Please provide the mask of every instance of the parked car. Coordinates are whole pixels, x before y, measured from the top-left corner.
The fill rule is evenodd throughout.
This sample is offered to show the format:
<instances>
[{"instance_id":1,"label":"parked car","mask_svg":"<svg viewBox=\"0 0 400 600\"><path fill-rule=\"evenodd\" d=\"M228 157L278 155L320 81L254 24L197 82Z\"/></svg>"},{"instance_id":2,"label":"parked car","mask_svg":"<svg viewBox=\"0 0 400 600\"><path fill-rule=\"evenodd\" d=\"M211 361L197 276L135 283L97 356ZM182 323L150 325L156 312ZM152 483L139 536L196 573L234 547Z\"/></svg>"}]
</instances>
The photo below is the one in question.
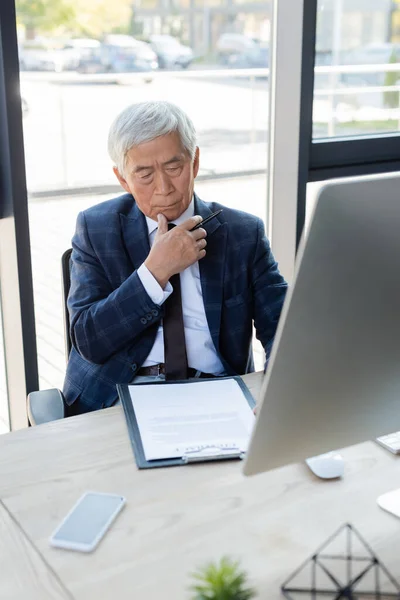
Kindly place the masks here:
<instances>
[{"instance_id":1,"label":"parked car","mask_svg":"<svg viewBox=\"0 0 400 600\"><path fill-rule=\"evenodd\" d=\"M342 54L341 63L345 65L363 65L386 64L400 63L400 44L385 43L381 44L372 44L364 46ZM378 86L384 86L389 72L381 71L380 72L358 73L346 73L341 76L341 81L347 85L357 86L361 85ZM388 78L392 80L391 86L396 82L394 81L400 78L400 68L398 72L393 72L393 75Z\"/></svg>"},{"instance_id":2,"label":"parked car","mask_svg":"<svg viewBox=\"0 0 400 600\"><path fill-rule=\"evenodd\" d=\"M70 60L68 66L68 68L75 70L78 69L80 62L90 57L93 51L97 50L101 45L100 41L90 38L76 38L67 41L63 47L62 50L69 53Z\"/></svg>"},{"instance_id":3,"label":"parked car","mask_svg":"<svg viewBox=\"0 0 400 600\"><path fill-rule=\"evenodd\" d=\"M364 65L385 64L400 63L400 44L384 43L380 44L370 44L355 49L339 52L338 61L338 65ZM337 76L341 85L353 86L355 87L367 85L372 86L384 85L386 76L388 72L383 71L359 72L355 71L354 73L343 73ZM315 66L331 66L333 62L333 55L332 51L316 52ZM329 82L329 74L319 75L319 80Z\"/></svg>"},{"instance_id":4,"label":"parked car","mask_svg":"<svg viewBox=\"0 0 400 600\"><path fill-rule=\"evenodd\" d=\"M330 66L332 63L332 52L329 50L325 50L323 51L317 50L315 54L315 67L320 67ZM314 75L314 89L316 90L329 88L331 79L331 75L328 73L320 73L316 72Z\"/></svg>"},{"instance_id":5,"label":"parked car","mask_svg":"<svg viewBox=\"0 0 400 600\"><path fill-rule=\"evenodd\" d=\"M182 44L175 38L169 35L152 35L149 39L149 43L156 54L158 59L159 67L163 69L180 68L187 68L193 60L193 52L190 47Z\"/></svg>"},{"instance_id":6,"label":"parked car","mask_svg":"<svg viewBox=\"0 0 400 600\"><path fill-rule=\"evenodd\" d=\"M216 48L218 59L220 63L233 68L267 68L269 65L269 50L268 45L260 41L242 34L232 33L227 33L221 35L217 42Z\"/></svg>"},{"instance_id":7,"label":"parked car","mask_svg":"<svg viewBox=\"0 0 400 600\"><path fill-rule=\"evenodd\" d=\"M269 65L269 49L267 45L257 44L254 47L247 49L241 53L233 54L230 55L227 61L228 66L234 68L267 68Z\"/></svg>"},{"instance_id":8,"label":"parked car","mask_svg":"<svg viewBox=\"0 0 400 600\"><path fill-rule=\"evenodd\" d=\"M398 85L400 81L400 44L384 43L386 44L370 44L350 51L340 52L340 65L382 65L399 63L399 71L386 71L382 69L362 72L358 71L337 74L335 87L343 89L341 94L337 96L337 100L346 112L357 115L357 111L368 111L369 118L382 119L387 113L382 111L388 109L399 110L400 98L399 92L395 90L384 90L383 87L390 87ZM327 87L331 87L332 78L328 78ZM348 89L349 93L343 93Z\"/></svg>"},{"instance_id":9,"label":"parked car","mask_svg":"<svg viewBox=\"0 0 400 600\"><path fill-rule=\"evenodd\" d=\"M62 42L44 38L36 38L38 39L24 41L19 46L19 60L20 70L48 71L60 72L76 68L78 63L76 60L76 52L71 48L63 47Z\"/></svg>"},{"instance_id":10,"label":"parked car","mask_svg":"<svg viewBox=\"0 0 400 600\"><path fill-rule=\"evenodd\" d=\"M224 33L217 39L216 49L218 53L221 57L228 56L233 53L237 54L242 52L247 49L254 47L254 40L246 35L237 33Z\"/></svg>"},{"instance_id":11,"label":"parked car","mask_svg":"<svg viewBox=\"0 0 400 600\"><path fill-rule=\"evenodd\" d=\"M119 35L108 35L101 44L97 48L93 48L86 57L81 60L78 67L78 71L82 73L116 73L139 72L152 72L158 68L157 56L151 48L149 44L137 40L131 36Z\"/></svg>"}]
</instances>

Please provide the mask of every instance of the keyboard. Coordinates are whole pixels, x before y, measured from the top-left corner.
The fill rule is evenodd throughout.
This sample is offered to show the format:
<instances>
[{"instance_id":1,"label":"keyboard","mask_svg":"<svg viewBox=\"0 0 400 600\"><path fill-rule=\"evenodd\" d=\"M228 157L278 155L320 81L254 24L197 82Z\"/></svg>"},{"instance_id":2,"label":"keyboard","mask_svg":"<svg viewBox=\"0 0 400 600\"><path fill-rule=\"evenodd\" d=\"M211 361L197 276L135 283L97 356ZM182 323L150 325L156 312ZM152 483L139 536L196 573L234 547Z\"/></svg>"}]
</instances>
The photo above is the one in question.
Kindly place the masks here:
<instances>
[{"instance_id":1,"label":"keyboard","mask_svg":"<svg viewBox=\"0 0 400 600\"><path fill-rule=\"evenodd\" d=\"M392 433L376 438L376 442L394 454L400 454L400 431Z\"/></svg>"}]
</instances>

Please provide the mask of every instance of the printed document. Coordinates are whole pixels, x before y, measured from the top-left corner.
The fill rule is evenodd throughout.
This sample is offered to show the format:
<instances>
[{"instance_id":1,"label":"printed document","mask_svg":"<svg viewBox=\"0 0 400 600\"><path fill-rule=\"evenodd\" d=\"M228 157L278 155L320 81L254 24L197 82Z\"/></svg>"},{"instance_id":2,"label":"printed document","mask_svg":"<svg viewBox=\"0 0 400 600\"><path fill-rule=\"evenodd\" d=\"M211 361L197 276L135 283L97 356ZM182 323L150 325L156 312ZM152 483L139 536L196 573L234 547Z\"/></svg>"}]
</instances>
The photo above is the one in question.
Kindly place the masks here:
<instances>
[{"instance_id":1,"label":"printed document","mask_svg":"<svg viewBox=\"0 0 400 600\"><path fill-rule=\"evenodd\" d=\"M237 451L246 452L255 418L252 410L238 382L234 379L210 379L199 382L176 384L130 385L129 391L140 433L146 459L151 460L190 456L191 453L221 450L221 454Z\"/></svg>"}]
</instances>

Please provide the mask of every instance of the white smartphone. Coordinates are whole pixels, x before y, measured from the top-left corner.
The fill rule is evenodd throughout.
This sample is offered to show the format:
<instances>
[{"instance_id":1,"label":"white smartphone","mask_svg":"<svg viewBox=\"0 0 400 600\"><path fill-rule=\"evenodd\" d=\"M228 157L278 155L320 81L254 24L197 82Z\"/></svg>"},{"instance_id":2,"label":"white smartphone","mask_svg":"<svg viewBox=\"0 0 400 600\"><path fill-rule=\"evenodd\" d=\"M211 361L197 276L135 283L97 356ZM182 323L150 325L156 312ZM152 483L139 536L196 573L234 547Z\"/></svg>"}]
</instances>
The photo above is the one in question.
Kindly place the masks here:
<instances>
[{"instance_id":1,"label":"white smartphone","mask_svg":"<svg viewBox=\"0 0 400 600\"><path fill-rule=\"evenodd\" d=\"M98 544L114 520L126 503L126 499L123 496L105 493L87 492L76 503L51 536L49 541L52 546L60 548L85 552L91 552Z\"/></svg>"}]
</instances>

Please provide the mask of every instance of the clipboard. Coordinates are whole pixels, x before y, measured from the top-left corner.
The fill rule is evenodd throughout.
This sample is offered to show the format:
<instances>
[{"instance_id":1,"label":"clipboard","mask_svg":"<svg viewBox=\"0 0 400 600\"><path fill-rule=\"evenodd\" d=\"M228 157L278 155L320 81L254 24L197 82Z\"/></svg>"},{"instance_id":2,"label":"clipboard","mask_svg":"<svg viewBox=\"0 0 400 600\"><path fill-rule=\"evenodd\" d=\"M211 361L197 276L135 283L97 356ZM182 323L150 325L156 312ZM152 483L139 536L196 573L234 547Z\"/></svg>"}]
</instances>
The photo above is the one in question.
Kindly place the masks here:
<instances>
[{"instance_id":1,"label":"clipboard","mask_svg":"<svg viewBox=\"0 0 400 600\"><path fill-rule=\"evenodd\" d=\"M132 384L117 384L117 391L123 407L127 425L129 436L137 466L140 469L186 465L201 462L232 459L240 459L244 458L244 453L239 449L227 444L209 445L202 447L188 447L185 453L182 457L176 457L164 459L147 460L145 455L140 432L133 405L128 388L138 387L143 385L148 386L162 386L171 384L192 385L206 385L210 381L215 381L215 379L190 379L192 380L156 382ZM240 376L219 377L218 380L235 380L238 384L251 409L254 409L256 405L255 401L250 391L243 380Z\"/></svg>"}]
</instances>

